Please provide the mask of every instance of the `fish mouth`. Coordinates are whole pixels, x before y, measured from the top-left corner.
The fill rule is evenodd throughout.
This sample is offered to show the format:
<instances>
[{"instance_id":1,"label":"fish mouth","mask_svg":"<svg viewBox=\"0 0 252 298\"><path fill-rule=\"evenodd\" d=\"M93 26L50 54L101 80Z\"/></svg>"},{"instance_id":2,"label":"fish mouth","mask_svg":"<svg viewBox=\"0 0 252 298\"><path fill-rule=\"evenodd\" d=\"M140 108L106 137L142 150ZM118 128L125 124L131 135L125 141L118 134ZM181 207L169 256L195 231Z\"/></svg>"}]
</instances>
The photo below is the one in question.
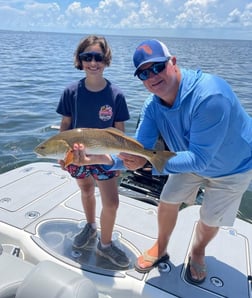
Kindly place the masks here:
<instances>
[{"instance_id":1,"label":"fish mouth","mask_svg":"<svg viewBox=\"0 0 252 298\"><path fill-rule=\"evenodd\" d=\"M34 152L38 157L42 157L46 155L45 154L44 155L42 151L41 153L40 147L36 147L34 150Z\"/></svg>"},{"instance_id":2,"label":"fish mouth","mask_svg":"<svg viewBox=\"0 0 252 298\"><path fill-rule=\"evenodd\" d=\"M33 152L35 153L37 157L44 157L44 155L35 151Z\"/></svg>"}]
</instances>

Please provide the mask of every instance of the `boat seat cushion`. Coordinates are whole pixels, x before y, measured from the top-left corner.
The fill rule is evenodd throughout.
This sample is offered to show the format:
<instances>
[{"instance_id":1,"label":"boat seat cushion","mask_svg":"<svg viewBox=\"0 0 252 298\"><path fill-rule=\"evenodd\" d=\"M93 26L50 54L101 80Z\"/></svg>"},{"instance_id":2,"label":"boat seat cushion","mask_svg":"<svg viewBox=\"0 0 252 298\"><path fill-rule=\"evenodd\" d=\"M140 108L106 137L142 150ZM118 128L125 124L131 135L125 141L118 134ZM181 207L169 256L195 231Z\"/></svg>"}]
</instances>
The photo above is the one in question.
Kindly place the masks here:
<instances>
[{"instance_id":1,"label":"boat seat cushion","mask_svg":"<svg viewBox=\"0 0 252 298\"><path fill-rule=\"evenodd\" d=\"M15 297L18 288L21 284L25 278L34 267L34 265L25 261L22 259L12 255L8 253L2 252L2 254L0 254L0 298L4 298Z\"/></svg>"},{"instance_id":2,"label":"boat seat cushion","mask_svg":"<svg viewBox=\"0 0 252 298\"><path fill-rule=\"evenodd\" d=\"M54 298L99 298L98 293L96 288L92 282L88 279L78 273L50 261L42 261L32 269L18 289L17 291L16 298L43 298L47 297Z\"/></svg>"}]
</instances>

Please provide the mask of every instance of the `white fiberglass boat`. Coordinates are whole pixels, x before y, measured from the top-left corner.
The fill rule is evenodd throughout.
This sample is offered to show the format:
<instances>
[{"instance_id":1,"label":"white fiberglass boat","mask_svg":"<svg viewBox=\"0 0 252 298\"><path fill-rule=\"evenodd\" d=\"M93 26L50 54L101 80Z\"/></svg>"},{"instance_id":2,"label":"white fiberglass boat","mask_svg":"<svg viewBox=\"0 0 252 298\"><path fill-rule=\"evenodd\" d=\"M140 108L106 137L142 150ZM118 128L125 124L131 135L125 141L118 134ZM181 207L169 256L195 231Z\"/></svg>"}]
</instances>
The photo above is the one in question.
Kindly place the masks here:
<instances>
[{"instance_id":1,"label":"white fiberglass boat","mask_svg":"<svg viewBox=\"0 0 252 298\"><path fill-rule=\"evenodd\" d=\"M199 206L193 206L182 209L179 213L179 218L169 245L170 260L159 265L148 273L143 274L135 271L134 264L137 257L154 243L157 235L157 206L147 201L157 202L149 194L142 195L143 201L131 198L137 195L137 186L131 190L121 183L120 190L120 203L113 235L113 241L124 250L131 261L129 268L125 270L117 267L95 253L97 239L85 249L77 250L72 247L73 237L86 224L80 198L80 193L76 183L67 172L62 171L57 164L48 162L39 162L23 166L0 175L0 298L39 298L80 297L84 298L103 297L137 298L174 297L209 298L217 297L240 298L252 298L251 284L252 250L252 225L237 218L232 228L222 227L216 238L208 245L206 253L207 278L201 285L193 285L185 280L185 271L192 240L199 214ZM97 217L101 208L98 188L96 192L97 202Z\"/></svg>"}]
</instances>

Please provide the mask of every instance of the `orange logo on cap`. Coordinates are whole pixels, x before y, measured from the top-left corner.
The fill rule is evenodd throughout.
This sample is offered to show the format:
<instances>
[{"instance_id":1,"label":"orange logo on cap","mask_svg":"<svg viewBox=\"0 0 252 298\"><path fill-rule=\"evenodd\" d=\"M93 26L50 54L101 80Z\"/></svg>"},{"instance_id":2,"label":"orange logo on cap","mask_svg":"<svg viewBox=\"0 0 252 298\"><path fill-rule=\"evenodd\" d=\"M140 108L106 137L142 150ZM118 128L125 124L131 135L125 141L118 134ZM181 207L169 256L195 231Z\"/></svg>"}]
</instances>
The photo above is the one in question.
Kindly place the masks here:
<instances>
[{"instance_id":1,"label":"orange logo on cap","mask_svg":"<svg viewBox=\"0 0 252 298\"><path fill-rule=\"evenodd\" d=\"M138 47L137 50L139 50L143 49L147 54L151 55L152 53L152 49L147 45L142 45Z\"/></svg>"}]
</instances>

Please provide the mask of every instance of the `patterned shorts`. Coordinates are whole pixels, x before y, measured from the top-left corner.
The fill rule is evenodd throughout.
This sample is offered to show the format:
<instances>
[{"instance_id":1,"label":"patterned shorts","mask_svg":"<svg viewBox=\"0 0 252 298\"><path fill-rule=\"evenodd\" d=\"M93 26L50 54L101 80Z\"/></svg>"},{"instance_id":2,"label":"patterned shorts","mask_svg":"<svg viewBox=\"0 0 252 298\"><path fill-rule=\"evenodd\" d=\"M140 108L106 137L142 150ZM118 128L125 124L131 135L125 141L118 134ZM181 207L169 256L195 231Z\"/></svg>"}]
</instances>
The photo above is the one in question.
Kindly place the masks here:
<instances>
[{"instance_id":1,"label":"patterned shorts","mask_svg":"<svg viewBox=\"0 0 252 298\"><path fill-rule=\"evenodd\" d=\"M97 165L82 166L78 166L71 164L66 168L68 172L69 172L71 176L77 179L83 179L90 176L91 175L97 180L107 180L112 178L116 175L116 171L105 171L101 166Z\"/></svg>"}]
</instances>

